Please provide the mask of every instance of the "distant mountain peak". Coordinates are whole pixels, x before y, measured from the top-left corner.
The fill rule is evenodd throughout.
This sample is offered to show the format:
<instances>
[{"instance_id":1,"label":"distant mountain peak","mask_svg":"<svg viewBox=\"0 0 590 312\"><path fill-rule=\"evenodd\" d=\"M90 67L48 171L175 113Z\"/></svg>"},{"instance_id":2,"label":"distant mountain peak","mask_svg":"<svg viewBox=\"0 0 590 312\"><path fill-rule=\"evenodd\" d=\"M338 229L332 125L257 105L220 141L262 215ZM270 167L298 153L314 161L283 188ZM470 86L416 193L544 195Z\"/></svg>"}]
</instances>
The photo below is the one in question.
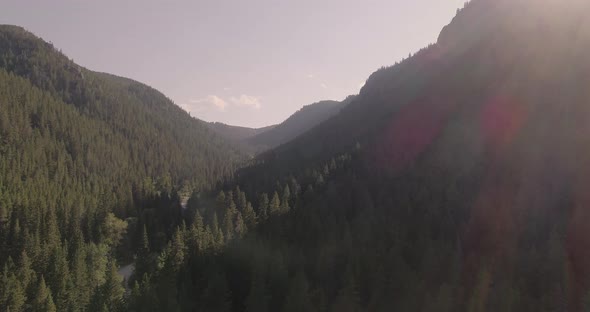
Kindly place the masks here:
<instances>
[{"instance_id":1,"label":"distant mountain peak","mask_svg":"<svg viewBox=\"0 0 590 312\"><path fill-rule=\"evenodd\" d=\"M247 141L251 144L265 146L272 148L292 140L308 131L337 114L355 98L355 96L349 96L342 102L330 100L321 101L304 106L284 121L273 128L256 135Z\"/></svg>"}]
</instances>

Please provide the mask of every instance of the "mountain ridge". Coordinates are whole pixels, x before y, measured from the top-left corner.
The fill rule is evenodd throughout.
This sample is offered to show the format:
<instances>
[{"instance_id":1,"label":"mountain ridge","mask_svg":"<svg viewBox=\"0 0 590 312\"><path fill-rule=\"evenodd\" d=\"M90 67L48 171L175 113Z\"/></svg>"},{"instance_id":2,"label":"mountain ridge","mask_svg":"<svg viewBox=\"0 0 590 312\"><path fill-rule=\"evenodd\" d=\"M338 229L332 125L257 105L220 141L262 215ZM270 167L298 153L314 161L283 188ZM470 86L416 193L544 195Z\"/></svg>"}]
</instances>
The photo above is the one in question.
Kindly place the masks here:
<instances>
[{"instance_id":1,"label":"mountain ridge","mask_svg":"<svg viewBox=\"0 0 590 312\"><path fill-rule=\"evenodd\" d=\"M342 101L338 101L326 100L303 106L302 108L295 112L281 123L257 129L246 127L228 125L217 122L212 122L208 123L209 127L225 138L230 140L240 146L251 154L255 155L265 151L270 150L295 138L314 128L331 117L339 113L341 109L354 100L355 96L350 96Z\"/></svg>"},{"instance_id":2,"label":"mountain ridge","mask_svg":"<svg viewBox=\"0 0 590 312\"><path fill-rule=\"evenodd\" d=\"M310 130L336 114L353 100L355 96L350 96L342 101L332 101L328 100L306 105L294 113L284 121L268 131L263 132L255 136L248 139L250 144L267 146L271 148L278 146L289 141Z\"/></svg>"},{"instance_id":3,"label":"mountain ridge","mask_svg":"<svg viewBox=\"0 0 590 312\"><path fill-rule=\"evenodd\" d=\"M445 311L473 311L478 301L482 310L507 310L530 311L559 309L564 304L558 300L540 301L557 293L576 311L581 311L590 283L590 274L585 263L589 257L581 251L589 249L587 197L578 184L586 185L585 160L590 150L587 139L589 119L587 86L590 81L590 63L584 55L590 48L590 33L587 15L590 5L587 1L507 1L475 0L468 3L441 32L437 43L424 48L396 65L378 70L369 77L356 100L335 116L294 140L260 155L252 167L242 169L237 176L238 186L249 193L272 192L279 185L293 186L293 179L299 184L304 203L292 215L300 220L285 221L282 225L294 231L333 234L322 243L298 244L299 235L277 229L265 229L266 238L285 233L293 249L306 248L310 266L326 258L312 256L336 244L334 237L370 235L366 245L389 239L388 229L403 237L397 252L409 258L401 260L394 255L373 262L399 261L405 269L424 271L415 282L432 277L426 249L448 246L434 253L449 252L445 268L462 268L443 282L429 285L441 290L451 284L459 285L450 297L457 298ZM406 299L414 296L407 293L380 307L384 310L394 307L411 311L435 309ZM307 275L311 283L322 283L322 268ZM486 289L490 294L482 300L479 285L487 285L488 277L497 285ZM500 299L517 288L519 299L508 303ZM537 260L538 252L553 260L549 268ZM547 274L544 283L526 267ZM360 298L371 298L383 286L377 286ZM381 248L367 248L376 254L392 245L384 243ZM339 159L353 159L340 171ZM350 239L345 239L341 251L346 253ZM362 274L352 273L350 279L365 278ZM372 265L365 263L365 272L371 272ZM427 289L418 294L430 299ZM575 280L564 284L564 275ZM407 247L411 241L423 247ZM354 252L349 263L357 264ZM365 248L362 241L352 248ZM332 219L340 220L341 224L333 226ZM432 239L437 247L424 243ZM340 272L351 269L344 264ZM534 290L530 285L545 285Z\"/></svg>"},{"instance_id":4,"label":"mountain ridge","mask_svg":"<svg viewBox=\"0 0 590 312\"><path fill-rule=\"evenodd\" d=\"M135 114L112 115L94 101L65 106L63 99L94 99L93 93L63 91L59 79L43 80L43 74L32 75L48 92L32 86L30 80L0 71L0 96L18 104L5 113L0 105L0 151L0 173L5 173L0 182L0 262L6 268L1 274L0 305L22 308L33 280L40 282L36 305L49 306L54 293L59 310L152 310L175 311L202 309L209 311L585 311L590 301L590 197L586 189L590 182L590 58L590 2L578 0L473 0L442 30L438 41L390 67L372 73L358 96L324 120L290 140L262 153L213 190L193 192L183 208L178 203L179 193L167 177L137 185L103 183L101 176L111 183L143 169L122 166L126 158L100 154L103 145L124 149L135 133L126 127ZM131 291L125 296L112 257L125 222L109 214L117 208L128 214L129 234L122 244L136 262ZM145 92L145 86L134 86L119 94L142 100L132 108L159 106L161 94ZM149 137L137 158L176 147L163 140L151 145ZM155 164L154 172L169 171L186 159L144 162L145 167ZM225 156L224 150L208 149L193 173L208 169L205 159ZM157 119L145 119L157 134L166 130L170 123ZM99 144L117 130L125 134L113 144ZM101 173L87 183L75 183L93 172ZM108 163L85 172L86 163ZM71 129L81 129L82 144L76 144L77 133ZM47 272L48 283L34 275ZM106 120L91 119L107 112ZM108 166L113 166L115 177L109 177ZM172 153L199 152L200 148ZM112 98L106 92L99 99Z\"/></svg>"},{"instance_id":5,"label":"mountain ridge","mask_svg":"<svg viewBox=\"0 0 590 312\"><path fill-rule=\"evenodd\" d=\"M51 44L18 26L2 25L0 29L0 67L9 74L21 77L30 82L34 87L50 94L52 98L76 109L81 115L98 122L113 134L103 139L126 143L119 147L124 151L116 157L126 157L125 166L135 166L136 173L155 179L165 176L170 176L174 185L191 184L194 189L214 185L216 180L230 175L237 163L245 159L235 148L211 131L204 122L191 117L163 94L155 89L134 80L106 73L94 72L76 64ZM89 157L86 147L75 144L68 151L78 157ZM166 146L161 152L157 149ZM104 168L98 172L106 173ZM209 163L209 169L203 163ZM139 152L145 149L149 152Z\"/></svg>"}]
</instances>

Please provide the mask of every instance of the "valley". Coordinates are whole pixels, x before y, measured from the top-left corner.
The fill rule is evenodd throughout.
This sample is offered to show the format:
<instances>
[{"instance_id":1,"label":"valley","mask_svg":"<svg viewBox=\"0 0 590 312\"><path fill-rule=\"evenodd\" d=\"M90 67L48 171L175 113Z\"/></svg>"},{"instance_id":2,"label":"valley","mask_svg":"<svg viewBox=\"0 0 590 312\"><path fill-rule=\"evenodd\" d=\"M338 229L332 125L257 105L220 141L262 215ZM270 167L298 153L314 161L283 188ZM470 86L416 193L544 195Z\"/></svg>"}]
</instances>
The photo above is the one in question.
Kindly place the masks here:
<instances>
[{"instance_id":1,"label":"valley","mask_svg":"<svg viewBox=\"0 0 590 312\"><path fill-rule=\"evenodd\" d=\"M587 311L590 306L590 213L587 193L590 126L590 61L585 53L590 48L589 3L581 0L472 0L459 10L434 43L389 66L370 74L360 92L341 101L321 101L304 106L280 123L257 129L203 121L195 118L153 87L133 80L87 69L72 61L56 47L21 27L0 25L0 267L0 311L344 311Z\"/></svg>"}]
</instances>

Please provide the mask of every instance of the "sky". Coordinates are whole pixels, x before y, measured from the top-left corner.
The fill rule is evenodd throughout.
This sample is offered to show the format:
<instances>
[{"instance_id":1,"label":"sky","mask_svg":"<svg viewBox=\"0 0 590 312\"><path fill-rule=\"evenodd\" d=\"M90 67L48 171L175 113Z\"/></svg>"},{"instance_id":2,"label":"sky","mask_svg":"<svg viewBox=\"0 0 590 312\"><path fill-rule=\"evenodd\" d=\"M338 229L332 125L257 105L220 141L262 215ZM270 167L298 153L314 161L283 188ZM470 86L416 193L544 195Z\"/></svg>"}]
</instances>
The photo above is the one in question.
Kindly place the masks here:
<instances>
[{"instance_id":1,"label":"sky","mask_svg":"<svg viewBox=\"0 0 590 312\"><path fill-rule=\"evenodd\" d=\"M369 75L382 66L389 66L437 40L439 32L453 17L466 0L174 0L0 0L0 24L12 24L21 26L50 42L78 64L95 71L106 72L143 82L161 91L193 116L204 120L251 127L260 127L280 122L305 105L324 100L341 100L352 94L357 94Z\"/></svg>"}]
</instances>

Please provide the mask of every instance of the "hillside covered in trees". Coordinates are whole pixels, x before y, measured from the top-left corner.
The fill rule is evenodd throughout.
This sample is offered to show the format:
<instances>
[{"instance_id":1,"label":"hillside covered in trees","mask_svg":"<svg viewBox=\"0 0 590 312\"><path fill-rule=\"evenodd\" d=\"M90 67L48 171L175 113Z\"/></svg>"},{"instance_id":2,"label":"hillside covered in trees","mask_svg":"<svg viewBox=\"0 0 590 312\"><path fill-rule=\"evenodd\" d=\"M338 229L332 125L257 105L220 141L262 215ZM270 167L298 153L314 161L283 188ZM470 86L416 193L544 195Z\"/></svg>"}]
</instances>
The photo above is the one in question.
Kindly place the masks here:
<instances>
[{"instance_id":1,"label":"hillside covered in trees","mask_svg":"<svg viewBox=\"0 0 590 312\"><path fill-rule=\"evenodd\" d=\"M228 183L216 194L193 196L189 208L191 213L162 254L169 260L137 277L130 308L140 311L159 305L159 310L246 311L587 311L590 302L589 235L586 162L590 148L588 144L590 63L585 55L590 45L590 29L587 24L590 5L585 1L475 0L467 4L441 33L438 42L393 66L380 69L372 75L358 97L340 113L294 140L261 155L252 166L239 170L234 181Z\"/></svg>"},{"instance_id":2,"label":"hillside covered in trees","mask_svg":"<svg viewBox=\"0 0 590 312\"><path fill-rule=\"evenodd\" d=\"M262 146L268 148L273 148L290 141L302 134L310 130L340 112L340 110L351 102L355 96L350 96L342 101L322 101L305 106L281 123L268 130L246 139L247 143L256 146Z\"/></svg>"},{"instance_id":3,"label":"hillside covered in trees","mask_svg":"<svg viewBox=\"0 0 590 312\"><path fill-rule=\"evenodd\" d=\"M262 133L270 130L275 127L274 125L260 128L252 128L237 126L233 126L225 124L218 122L211 122L207 124L210 126L211 130L212 129L220 135L234 142L240 142L246 140Z\"/></svg>"},{"instance_id":4,"label":"hillside covered in trees","mask_svg":"<svg viewBox=\"0 0 590 312\"><path fill-rule=\"evenodd\" d=\"M580 0L473 0L443 29L437 42L393 66L381 68L370 76L359 94L337 113L289 141L256 157L248 166L234 171L233 162L222 162L231 150L212 134L205 150L214 162L193 172L176 171L147 156L161 148L145 144L143 167L122 167L126 161L102 155L92 162L94 144L117 138L130 122L118 123L102 110L119 101L78 101L78 92L66 92L55 83L61 76L42 69L20 72L5 64L0 100L24 105L0 105L11 114L0 120L1 173L9 178L0 180L0 222L1 248L0 306L16 311L319 311L582 311L590 309L590 214L587 191L590 126L590 60L586 55L590 48L589 2ZM121 99L133 100L125 80L82 70L83 76L101 77L114 85ZM135 261L135 271L124 292L115 259ZM72 133L89 131L92 138L81 149L72 148ZM36 120L36 107L51 107L52 124ZM12 53L0 65L31 58L31 53ZM133 143L117 144L105 146L132 150ZM153 109L150 95L137 101ZM105 86L81 89L103 94ZM158 123L151 119L138 124L148 128ZM184 210L179 197L191 193ZM16 134L33 141L12 139ZM206 134L195 130L185 135ZM85 172L87 164L98 166ZM162 129L175 129L179 122Z\"/></svg>"},{"instance_id":5,"label":"hillside covered in trees","mask_svg":"<svg viewBox=\"0 0 590 312\"><path fill-rule=\"evenodd\" d=\"M206 124L216 133L221 137L224 138L245 153L253 156L264 150L268 149L268 147L264 145L250 144L248 140L260 134L273 129L276 125L259 128L252 128L228 125L220 122L210 122Z\"/></svg>"},{"instance_id":6,"label":"hillside covered in trees","mask_svg":"<svg viewBox=\"0 0 590 312\"><path fill-rule=\"evenodd\" d=\"M210 188L223 179L230 177L243 156L227 142L211 132L203 122L192 118L163 95L150 87L128 79L90 71L75 64L51 45L18 27L0 25L0 265L3 269L0 279L0 311L50 311L113 310L122 303L123 288L116 273L116 259L130 259L136 231L140 235L144 224L157 221L158 225L150 228L165 242L170 229L166 222L180 212L179 195Z\"/></svg>"},{"instance_id":7,"label":"hillside covered in trees","mask_svg":"<svg viewBox=\"0 0 590 312\"><path fill-rule=\"evenodd\" d=\"M354 100L355 96L351 95L341 102L337 101L322 101L304 106L284 121L279 124L257 129L227 125L220 123L209 123L210 128L221 136L234 143L244 151L250 154L255 155L288 142L312 129L328 119L339 113L341 109L346 106Z\"/></svg>"}]
</instances>

